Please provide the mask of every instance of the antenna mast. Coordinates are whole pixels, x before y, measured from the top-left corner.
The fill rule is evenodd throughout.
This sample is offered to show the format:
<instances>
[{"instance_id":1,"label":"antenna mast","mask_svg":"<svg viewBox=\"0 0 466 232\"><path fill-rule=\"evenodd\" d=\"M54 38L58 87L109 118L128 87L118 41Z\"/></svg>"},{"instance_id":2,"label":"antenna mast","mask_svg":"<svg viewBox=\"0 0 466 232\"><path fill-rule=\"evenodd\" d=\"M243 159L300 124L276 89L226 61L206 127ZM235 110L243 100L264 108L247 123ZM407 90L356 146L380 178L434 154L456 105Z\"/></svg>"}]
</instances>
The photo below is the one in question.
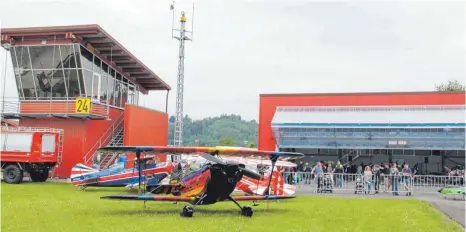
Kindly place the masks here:
<instances>
[{"instance_id":1,"label":"antenna mast","mask_svg":"<svg viewBox=\"0 0 466 232\"><path fill-rule=\"evenodd\" d=\"M176 30L173 26L174 25L175 5L175 0L169 9L173 11L172 23L172 38L179 40L179 56L178 71L177 82L176 105L176 109L174 133L174 146L182 146L183 144L182 138L183 134L183 101L184 79L184 69L185 47L185 41L188 40L192 41L193 31L186 30L186 22L187 20L184 11L181 12L180 23L180 28ZM174 30L179 32L179 37L173 35ZM187 33L191 33L191 38L187 37ZM193 4L193 16L194 14L194 2ZM192 22L192 29L193 27L193 20ZM177 160L178 156L174 159Z\"/></svg>"}]
</instances>

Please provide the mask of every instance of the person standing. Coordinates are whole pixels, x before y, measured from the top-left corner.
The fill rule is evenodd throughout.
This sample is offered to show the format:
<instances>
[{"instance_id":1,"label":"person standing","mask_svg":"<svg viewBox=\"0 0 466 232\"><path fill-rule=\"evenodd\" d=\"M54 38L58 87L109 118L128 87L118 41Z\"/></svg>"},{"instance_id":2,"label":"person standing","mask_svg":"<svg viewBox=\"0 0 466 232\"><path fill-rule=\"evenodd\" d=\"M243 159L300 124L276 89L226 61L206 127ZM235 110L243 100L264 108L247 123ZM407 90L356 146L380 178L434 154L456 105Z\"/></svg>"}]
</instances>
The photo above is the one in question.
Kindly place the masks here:
<instances>
[{"instance_id":1,"label":"person standing","mask_svg":"<svg viewBox=\"0 0 466 232\"><path fill-rule=\"evenodd\" d=\"M406 164L405 162L404 167L401 172L402 174L403 180L403 184L406 191L407 191L406 196L411 196L411 190L410 186L411 182L411 178L413 173L411 169L407 163Z\"/></svg>"},{"instance_id":2,"label":"person standing","mask_svg":"<svg viewBox=\"0 0 466 232\"><path fill-rule=\"evenodd\" d=\"M380 183L380 169L379 165L375 164L373 169L372 172L372 179L374 186L375 194L377 194L379 193Z\"/></svg>"},{"instance_id":3,"label":"person standing","mask_svg":"<svg viewBox=\"0 0 466 232\"><path fill-rule=\"evenodd\" d=\"M336 187L341 188L342 186L343 179L344 169L343 165L338 160L334 173L335 171L336 183Z\"/></svg>"},{"instance_id":4,"label":"person standing","mask_svg":"<svg viewBox=\"0 0 466 232\"><path fill-rule=\"evenodd\" d=\"M315 172L315 178L317 181L317 191L319 194L321 187L321 181L323 173L322 164L321 162L317 162L316 166L312 169L311 174L314 174Z\"/></svg>"},{"instance_id":5,"label":"person standing","mask_svg":"<svg viewBox=\"0 0 466 232\"><path fill-rule=\"evenodd\" d=\"M390 169L390 177L392 184L392 194L395 195L399 195L398 192L398 183L399 171L397 167L396 163L393 163L391 168Z\"/></svg>"}]
</instances>

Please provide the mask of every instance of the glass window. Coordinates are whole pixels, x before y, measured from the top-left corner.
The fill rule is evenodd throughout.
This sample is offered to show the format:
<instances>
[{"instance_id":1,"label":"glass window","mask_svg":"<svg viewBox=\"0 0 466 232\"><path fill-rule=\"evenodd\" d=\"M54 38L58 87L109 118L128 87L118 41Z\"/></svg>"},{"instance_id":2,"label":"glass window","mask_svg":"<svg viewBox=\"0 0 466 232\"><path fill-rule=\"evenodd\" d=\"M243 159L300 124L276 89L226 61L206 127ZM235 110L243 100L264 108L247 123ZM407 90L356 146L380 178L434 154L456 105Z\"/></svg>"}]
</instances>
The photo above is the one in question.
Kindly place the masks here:
<instances>
[{"instance_id":1,"label":"glass window","mask_svg":"<svg viewBox=\"0 0 466 232\"><path fill-rule=\"evenodd\" d=\"M42 137L42 152L54 152L55 150L55 135L45 134Z\"/></svg>"},{"instance_id":2,"label":"glass window","mask_svg":"<svg viewBox=\"0 0 466 232\"><path fill-rule=\"evenodd\" d=\"M127 83L122 82L121 85L121 107L124 107L127 101L128 97L128 87Z\"/></svg>"},{"instance_id":3,"label":"glass window","mask_svg":"<svg viewBox=\"0 0 466 232\"><path fill-rule=\"evenodd\" d=\"M94 62L93 71L94 73L101 74L102 71L101 66L101 62L100 58L99 58L96 56L94 56L94 60L93 64Z\"/></svg>"},{"instance_id":4,"label":"glass window","mask_svg":"<svg viewBox=\"0 0 466 232\"><path fill-rule=\"evenodd\" d=\"M134 104L135 102L135 89L133 85L131 84L129 84L128 89L128 103L130 104Z\"/></svg>"},{"instance_id":5,"label":"glass window","mask_svg":"<svg viewBox=\"0 0 466 232\"><path fill-rule=\"evenodd\" d=\"M82 68L81 60L80 51L80 45L78 44L74 44L73 46L75 57L76 63L76 67L78 68Z\"/></svg>"},{"instance_id":6,"label":"glass window","mask_svg":"<svg viewBox=\"0 0 466 232\"><path fill-rule=\"evenodd\" d=\"M30 69L31 67L29 54L28 47L26 46L16 46L18 47L14 47L14 52L16 61L12 63L14 65L17 63L18 66L17 67L15 66L13 67L20 69Z\"/></svg>"},{"instance_id":7,"label":"glass window","mask_svg":"<svg viewBox=\"0 0 466 232\"><path fill-rule=\"evenodd\" d=\"M109 76L109 66L104 62L102 62L102 75Z\"/></svg>"},{"instance_id":8,"label":"glass window","mask_svg":"<svg viewBox=\"0 0 466 232\"><path fill-rule=\"evenodd\" d=\"M137 105L139 101L139 87L137 86L135 86L135 104Z\"/></svg>"},{"instance_id":9,"label":"glass window","mask_svg":"<svg viewBox=\"0 0 466 232\"><path fill-rule=\"evenodd\" d=\"M65 68L76 68L76 61L75 57L76 57L74 52L73 45L60 45L60 49L62 58L63 58L62 62L62 66Z\"/></svg>"},{"instance_id":10,"label":"glass window","mask_svg":"<svg viewBox=\"0 0 466 232\"><path fill-rule=\"evenodd\" d=\"M83 70L83 77L85 89L85 95L83 96L90 97L91 97L92 93L92 81L93 75L92 71L91 71L84 69Z\"/></svg>"},{"instance_id":11,"label":"glass window","mask_svg":"<svg viewBox=\"0 0 466 232\"><path fill-rule=\"evenodd\" d=\"M92 93L92 97L96 99L100 99L101 80L101 75L99 73L95 73L94 71L93 76L93 80Z\"/></svg>"},{"instance_id":12,"label":"glass window","mask_svg":"<svg viewBox=\"0 0 466 232\"><path fill-rule=\"evenodd\" d=\"M53 70L33 70L33 72L34 78L33 78L36 88L36 89L38 100L48 99L51 95L52 78Z\"/></svg>"},{"instance_id":13,"label":"glass window","mask_svg":"<svg viewBox=\"0 0 466 232\"><path fill-rule=\"evenodd\" d=\"M8 133L5 137L5 142L4 147L6 151L31 152L33 134L31 133Z\"/></svg>"},{"instance_id":14,"label":"glass window","mask_svg":"<svg viewBox=\"0 0 466 232\"><path fill-rule=\"evenodd\" d=\"M24 73L20 73L20 84L22 88L23 93L26 100L35 100L37 96L36 94L35 83L35 79L33 76L33 72L30 70L26 71L22 72Z\"/></svg>"},{"instance_id":15,"label":"glass window","mask_svg":"<svg viewBox=\"0 0 466 232\"><path fill-rule=\"evenodd\" d=\"M120 84L121 82L117 80L115 80L114 83L115 83L114 88L114 101L113 105L117 107L120 107L121 106L120 101L121 99L120 86L121 88Z\"/></svg>"},{"instance_id":16,"label":"glass window","mask_svg":"<svg viewBox=\"0 0 466 232\"><path fill-rule=\"evenodd\" d=\"M58 45L49 45L45 46L29 46L30 56L31 56L32 68L35 69L55 69L60 68L62 67L60 54L59 47Z\"/></svg>"},{"instance_id":17,"label":"glass window","mask_svg":"<svg viewBox=\"0 0 466 232\"><path fill-rule=\"evenodd\" d=\"M54 70L52 76L51 85L52 89L52 93L51 93L53 98L59 98L66 99L68 95L67 92L67 86L65 81L64 74L63 70Z\"/></svg>"},{"instance_id":18,"label":"glass window","mask_svg":"<svg viewBox=\"0 0 466 232\"><path fill-rule=\"evenodd\" d=\"M93 69L93 54L85 48L81 46L80 47L81 56L82 68L87 69L92 71Z\"/></svg>"},{"instance_id":19,"label":"glass window","mask_svg":"<svg viewBox=\"0 0 466 232\"><path fill-rule=\"evenodd\" d=\"M110 77L106 80L108 81L107 86L107 98L108 104L113 105L114 103L114 94L113 89L115 84L114 81L115 81L113 77Z\"/></svg>"},{"instance_id":20,"label":"glass window","mask_svg":"<svg viewBox=\"0 0 466 232\"><path fill-rule=\"evenodd\" d=\"M117 72L116 75L116 80L121 81L122 81L122 75L121 74Z\"/></svg>"},{"instance_id":21,"label":"glass window","mask_svg":"<svg viewBox=\"0 0 466 232\"><path fill-rule=\"evenodd\" d=\"M84 95L85 95L84 86L84 82L82 76L81 70L73 69L69 69L71 70L65 70L65 79L67 80L68 96L68 97L73 98L80 97L82 93Z\"/></svg>"},{"instance_id":22,"label":"glass window","mask_svg":"<svg viewBox=\"0 0 466 232\"><path fill-rule=\"evenodd\" d=\"M107 86L107 81L108 77L106 75L102 75L101 78L100 94L100 98L101 102L102 102L106 103L107 101L107 91L108 91L107 87L108 85Z\"/></svg>"},{"instance_id":23,"label":"glass window","mask_svg":"<svg viewBox=\"0 0 466 232\"><path fill-rule=\"evenodd\" d=\"M116 73L114 69L110 67L109 66L110 71L110 75L114 78L116 78Z\"/></svg>"}]
</instances>

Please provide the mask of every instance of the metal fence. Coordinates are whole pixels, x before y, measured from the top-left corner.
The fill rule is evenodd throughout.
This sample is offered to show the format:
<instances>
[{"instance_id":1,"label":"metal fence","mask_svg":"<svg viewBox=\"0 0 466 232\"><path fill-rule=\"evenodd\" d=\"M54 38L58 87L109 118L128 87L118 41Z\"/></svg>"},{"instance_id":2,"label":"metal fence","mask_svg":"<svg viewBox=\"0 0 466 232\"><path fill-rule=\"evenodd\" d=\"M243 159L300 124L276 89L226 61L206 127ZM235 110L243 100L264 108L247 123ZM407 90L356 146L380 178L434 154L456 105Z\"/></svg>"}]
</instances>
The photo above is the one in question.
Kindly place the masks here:
<instances>
[{"instance_id":1,"label":"metal fence","mask_svg":"<svg viewBox=\"0 0 466 232\"><path fill-rule=\"evenodd\" d=\"M441 188L449 186L465 186L465 176L447 176L425 175L404 176L400 175L387 175L381 174L380 177L370 176L364 176L364 174L351 174L325 173L319 176L306 172L285 172L283 175L286 184L291 184L297 186L297 193L301 189L305 189L320 193L339 193L362 194L382 194L405 195L433 194L437 193Z\"/></svg>"}]
</instances>

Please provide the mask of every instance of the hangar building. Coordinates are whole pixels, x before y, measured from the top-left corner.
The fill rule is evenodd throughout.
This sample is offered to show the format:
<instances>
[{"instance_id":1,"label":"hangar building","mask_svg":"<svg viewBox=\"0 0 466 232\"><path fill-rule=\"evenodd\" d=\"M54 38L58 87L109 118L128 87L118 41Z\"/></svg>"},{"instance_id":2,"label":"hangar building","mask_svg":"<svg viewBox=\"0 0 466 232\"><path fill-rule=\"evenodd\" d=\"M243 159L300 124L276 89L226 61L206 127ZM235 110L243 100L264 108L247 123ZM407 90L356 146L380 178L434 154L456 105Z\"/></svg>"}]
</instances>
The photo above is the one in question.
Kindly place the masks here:
<instances>
[{"instance_id":1,"label":"hangar building","mask_svg":"<svg viewBox=\"0 0 466 232\"><path fill-rule=\"evenodd\" d=\"M260 94L259 130L258 149L303 152L306 156L306 160L313 162L322 160L327 161L340 161L345 164L405 162L412 166L417 164L420 172L441 172L445 166L465 165L465 92L382 92L378 93L343 93L321 94Z\"/></svg>"}]
</instances>

